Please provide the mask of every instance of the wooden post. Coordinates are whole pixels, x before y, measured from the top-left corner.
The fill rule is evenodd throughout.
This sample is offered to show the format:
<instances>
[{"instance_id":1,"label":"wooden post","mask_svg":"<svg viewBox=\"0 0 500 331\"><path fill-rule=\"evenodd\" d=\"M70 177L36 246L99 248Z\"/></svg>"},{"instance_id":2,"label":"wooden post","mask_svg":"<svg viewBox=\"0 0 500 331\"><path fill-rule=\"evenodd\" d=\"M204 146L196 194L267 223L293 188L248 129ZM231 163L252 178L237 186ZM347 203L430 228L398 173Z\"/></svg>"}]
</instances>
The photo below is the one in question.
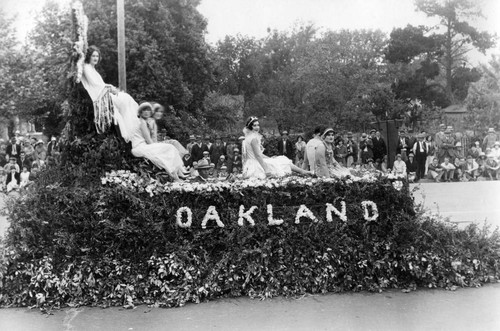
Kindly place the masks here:
<instances>
[{"instance_id":1,"label":"wooden post","mask_svg":"<svg viewBox=\"0 0 500 331\"><path fill-rule=\"evenodd\" d=\"M117 24L118 46L118 63L119 83L119 87L121 90L126 91L126 74L125 51L125 35L124 12L124 0L117 0Z\"/></svg>"}]
</instances>

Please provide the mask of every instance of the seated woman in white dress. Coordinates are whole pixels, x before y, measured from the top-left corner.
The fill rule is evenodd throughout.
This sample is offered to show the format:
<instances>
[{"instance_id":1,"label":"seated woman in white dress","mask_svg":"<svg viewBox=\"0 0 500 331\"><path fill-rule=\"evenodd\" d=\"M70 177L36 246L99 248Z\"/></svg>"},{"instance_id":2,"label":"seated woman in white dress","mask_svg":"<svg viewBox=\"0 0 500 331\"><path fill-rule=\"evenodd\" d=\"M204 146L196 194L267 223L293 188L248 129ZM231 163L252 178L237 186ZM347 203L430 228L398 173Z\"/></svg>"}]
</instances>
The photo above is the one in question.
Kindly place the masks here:
<instances>
[{"instance_id":1,"label":"seated woman in white dress","mask_svg":"<svg viewBox=\"0 0 500 331\"><path fill-rule=\"evenodd\" d=\"M244 178L253 178L264 179L267 177L281 177L292 173L292 171L302 174L312 174L311 172L302 169L294 165L291 160L284 156L279 156L270 158L262 153L261 135L259 133L260 128L258 118L256 117L250 117L246 122L244 130L245 138L242 143L243 157L243 174Z\"/></svg>"},{"instance_id":2,"label":"seated woman in white dress","mask_svg":"<svg viewBox=\"0 0 500 331\"><path fill-rule=\"evenodd\" d=\"M164 108L161 104L157 103L152 103L153 109L152 117L147 120L148 126L150 130L153 142L158 142L158 127L157 122L161 120L164 115ZM177 140L168 138L170 139L164 139L159 142L170 144L176 147L182 157L187 154L188 154L188 150L180 143Z\"/></svg>"},{"instance_id":3,"label":"seated woman in white dress","mask_svg":"<svg viewBox=\"0 0 500 331\"><path fill-rule=\"evenodd\" d=\"M148 108L150 117L152 109L151 104L141 105L141 109L132 97L128 94L120 91L115 87L105 84L100 74L96 71L95 66L99 61L100 57L100 51L94 46L90 46L87 54L83 70L82 83L93 101L96 127L98 132L104 132L112 119L119 126L121 134L126 142L132 142L132 154L137 157L143 157L149 159L157 166L167 171L172 178L177 182L182 175L183 164L182 159L177 149L172 145L160 143L154 143L151 139L146 122L138 119L138 110Z\"/></svg>"}]
</instances>

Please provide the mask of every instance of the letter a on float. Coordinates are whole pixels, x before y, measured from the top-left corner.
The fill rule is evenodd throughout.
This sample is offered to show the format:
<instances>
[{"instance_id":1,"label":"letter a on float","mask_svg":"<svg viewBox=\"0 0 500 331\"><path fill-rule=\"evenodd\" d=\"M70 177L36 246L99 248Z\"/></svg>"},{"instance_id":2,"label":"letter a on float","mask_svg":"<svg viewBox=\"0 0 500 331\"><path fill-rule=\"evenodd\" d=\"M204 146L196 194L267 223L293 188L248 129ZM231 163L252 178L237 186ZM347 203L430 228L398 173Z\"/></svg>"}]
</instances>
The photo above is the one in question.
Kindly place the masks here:
<instances>
[{"instance_id":1,"label":"letter a on float","mask_svg":"<svg viewBox=\"0 0 500 331\"><path fill-rule=\"evenodd\" d=\"M210 206L207 211L202 221L202 228L205 229L206 229L206 225L209 220L215 220L217 224L219 227L223 227L225 226L220 219L219 215L215 207L216 206Z\"/></svg>"}]
</instances>

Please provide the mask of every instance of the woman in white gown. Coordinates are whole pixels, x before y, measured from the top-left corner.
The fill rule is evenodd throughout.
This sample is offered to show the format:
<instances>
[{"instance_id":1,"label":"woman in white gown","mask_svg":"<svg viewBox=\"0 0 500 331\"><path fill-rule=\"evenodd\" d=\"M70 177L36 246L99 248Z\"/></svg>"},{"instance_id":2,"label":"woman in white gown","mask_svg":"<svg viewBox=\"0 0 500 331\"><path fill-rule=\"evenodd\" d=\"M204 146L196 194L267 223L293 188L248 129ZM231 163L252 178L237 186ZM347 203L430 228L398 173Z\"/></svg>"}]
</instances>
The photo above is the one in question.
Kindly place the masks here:
<instances>
[{"instance_id":1,"label":"woman in white gown","mask_svg":"<svg viewBox=\"0 0 500 331\"><path fill-rule=\"evenodd\" d=\"M294 165L292 161L285 156L279 156L270 158L262 153L261 135L259 134L260 126L257 117L250 117L246 122L244 130L245 138L242 143L243 157L243 174L244 178L253 178L264 179L267 177L281 177L292 173L292 171L303 174L312 174L311 172L301 169Z\"/></svg>"},{"instance_id":2,"label":"woman in white gown","mask_svg":"<svg viewBox=\"0 0 500 331\"><path fill-rule=\"evenodd\" d=\"M147 125L141 125L141 120L137 117L139 108L137 102L128 94L120 91L111 85L105 84L100 74L96 71L95 66L100 61L100 51L94 46L90 46L86 56L85 63L83 68L82 83L89 94L94 104L94 110L96 127L98 132L104 132L112 119L119 126L121 134L125 141L132 143L132 154L137 157L143 157L149 159L157 166L167 171L174 180L177 182L182 175L183 164L182 159L178 151L173 145L160 143L154 143L144 129ZM152 110L151 104L147 104L143 108L148 108Z\"/></svg>"}]
</instances>

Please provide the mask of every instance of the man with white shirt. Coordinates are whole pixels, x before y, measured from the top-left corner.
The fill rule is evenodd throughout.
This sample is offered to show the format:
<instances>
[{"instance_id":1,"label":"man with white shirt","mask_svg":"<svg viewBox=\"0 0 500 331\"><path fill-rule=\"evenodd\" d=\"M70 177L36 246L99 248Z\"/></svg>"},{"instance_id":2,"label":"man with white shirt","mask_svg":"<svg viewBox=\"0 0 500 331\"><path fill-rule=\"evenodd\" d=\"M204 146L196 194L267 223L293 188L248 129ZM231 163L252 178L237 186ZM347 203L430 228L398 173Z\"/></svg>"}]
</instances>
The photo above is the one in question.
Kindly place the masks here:
<instances>
[{"instance_id":1,"label":"man with white shirt","mask_svg":"<svg viewBox=\"0 0 500 331\"><path fill-rule=\"evenodd\" d=\"M421 133L417 136L417 140L412 147L413 153L415 156L415 161L417 165L415 182L416 181L417 181L425 176L425 166L427 158L428 151L427 149L427 145L424 140L425 136L425 135Z\"/></svg>"},{"instance_id":2,"label":"man with white shirt","mask_svg":"<svg viewBox=\"0 0 500 331\"><path fill-rule=\"evenodd\" d=\"M277 150L278 148L278 155L282 155L292 160L293 158L293 146L292 142L288 139L288 133L287 131L283 131L281 136L282 138L278 143Z\"/></svg>"},{"instance_id":3,"label":"man with white shirt","mask_svg":"<svg viewBox=\"0 0 500 331\"><path fill-rule=\"evenodd\" d=\"M324 144L320 136L322 131L321 127L315 127L313 138L307 142L305 152L303 167L304 170L308 170L315 174L316 174L317 162L320 160L316 160L316 150L319 146Z\"/></svg>"}]
</instances>

